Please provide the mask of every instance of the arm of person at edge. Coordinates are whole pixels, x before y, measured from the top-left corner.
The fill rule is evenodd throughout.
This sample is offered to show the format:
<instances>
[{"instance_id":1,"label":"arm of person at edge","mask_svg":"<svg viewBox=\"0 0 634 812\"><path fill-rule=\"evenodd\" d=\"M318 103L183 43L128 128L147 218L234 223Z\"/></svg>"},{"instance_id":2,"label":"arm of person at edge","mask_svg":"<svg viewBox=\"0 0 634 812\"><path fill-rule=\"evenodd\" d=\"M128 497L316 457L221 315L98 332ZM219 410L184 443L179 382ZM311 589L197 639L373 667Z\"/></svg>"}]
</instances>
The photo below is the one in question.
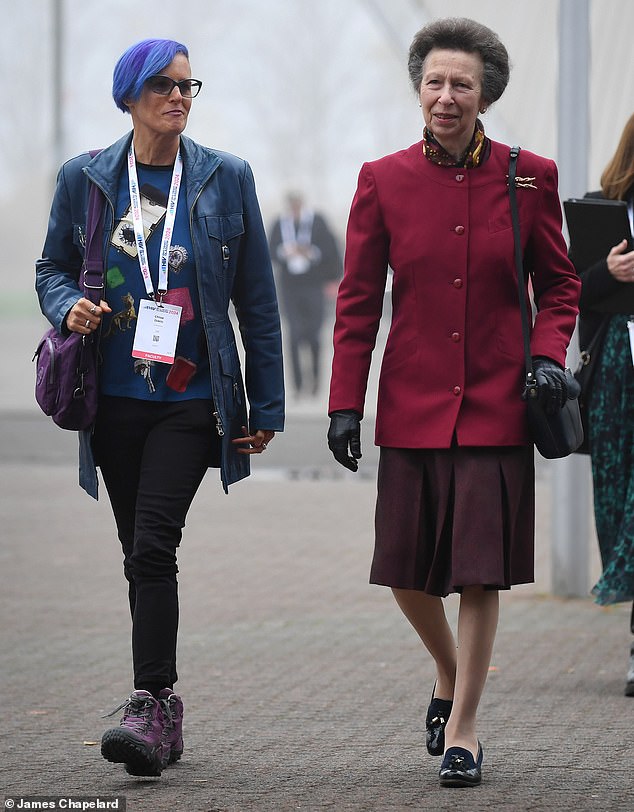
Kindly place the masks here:
<instances>
[{"instance_id":1,"label":"arm of person at edge","mask_svg":"<svg viewBox=\"0 0 634 812\"><path fill-rule=\"evenodd\" d=\"M634 281L634 250L628 252L628 240L624 239L611 249L606 259L607 268L611 275L619 282L630 283Z\"/></svg>"},{"instance_id":2,"label":"arm of person at edge","mask_svg":"<svg viewBox=\"0 0 634 812\"><path fill-rule=\"evenodd\" d=\"M634 283L634 251L627 251L628 243L626 239L611 248L607 256L599 260L586 268L579 267L575 262L575 255L571 250L570 257L578 271L582 284L580 306L581 310L591 310L604 299L618 293L621 283Z\"/></svg>"},{"instance_id":3,"label":"arm of person at edge","mask_svg":"<svg viewBox=\"0 0 634 812\"><path fill-rule=\"evenodd\" d=\"M256 195L254 179L249 165L245 162L244 173L241 180L246 230L241 242L239 264L233 288L232 296L245 352L245 383L250 407L249 426L242 426L242 436L231 441L239 454L261 454L273 439L276 432L284 429L284 393L280 320L268 244Z\"/></svg>"},{"instance_id":4,"label":"arm of person at edge","mask_svg":"<svg viewBox=\"0 0 634 812\"><path fill-rule=\"evenodd\" d=\"M389 238L384 225L376 193L374 177L370 167L365 163L360 172L357 189L350 211L348 229L363 235L363 239L354 241L358 247L353 258L348 251L344 274L339 288L334 336L335 352L330 392L328 445L338 463L354 472L358 471L358 460L362 457L360 424L363 417L365 395L371 360L381 319L388 268ZM345 334L345 350L339 339Z\"/></svg>"},{"instance_id":5,"label":"arm of person at edge","mask_svg":"<svg viewBox=\"0 0 634 812\"><path fill-rule=\"evenodd\" d=\"M56 187L51 209L47 234L41 258L36 261L36 288L42 311L55 329L62 334L75 332L86 335L97 329L101 321L102 313L111 311L107 302L102 299L98 306L80 295L79 280L83 259L74 240L75 223L85 222L85 212L73 211L68 176L81 172L81 166L91 159L86 155L73 159L65 164L58 173ZM82 174L80 182L85 182Z\"/></svg>"}]
</instances>

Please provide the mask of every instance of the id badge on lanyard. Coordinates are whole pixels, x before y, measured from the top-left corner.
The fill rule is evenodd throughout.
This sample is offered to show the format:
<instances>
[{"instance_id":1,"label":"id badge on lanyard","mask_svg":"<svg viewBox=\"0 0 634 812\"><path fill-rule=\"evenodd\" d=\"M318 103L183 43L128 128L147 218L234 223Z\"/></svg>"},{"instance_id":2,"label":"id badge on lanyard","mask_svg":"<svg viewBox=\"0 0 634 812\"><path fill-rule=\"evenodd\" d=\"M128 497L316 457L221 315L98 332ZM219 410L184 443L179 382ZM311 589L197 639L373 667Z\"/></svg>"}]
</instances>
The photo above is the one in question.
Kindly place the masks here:
<instances>
[{"instance_id":1,"label":"id badge on lanyard","mask_svg":"<svg viewBox=\"0 0 634 812\"><path fill-rule=\"evenodd\" d=\"M175 305L163 303L162 299L168 288L168 277L169 257L179 192L182 175L182 160L179 148L172 175L159 258L158 297L155 293L150 272L143 225L141 203L133 144L131 142L128 154L128 174L130 197L136 244L140 268L148 297L140 301L132 353L132 357L171 364L174 360L182 307Z\"/></svg>"},{"instance_id":2,"label":"id badge on lanyard","mask_svg":"<svg viewBox=\"0 0 634 812\"><path fill-rule=\"evenodd\" d=\"M132 352L133 357L170 364L174 362L175 352L182 307L145 299L140 302Z\"/></svg>"}]
</instances>

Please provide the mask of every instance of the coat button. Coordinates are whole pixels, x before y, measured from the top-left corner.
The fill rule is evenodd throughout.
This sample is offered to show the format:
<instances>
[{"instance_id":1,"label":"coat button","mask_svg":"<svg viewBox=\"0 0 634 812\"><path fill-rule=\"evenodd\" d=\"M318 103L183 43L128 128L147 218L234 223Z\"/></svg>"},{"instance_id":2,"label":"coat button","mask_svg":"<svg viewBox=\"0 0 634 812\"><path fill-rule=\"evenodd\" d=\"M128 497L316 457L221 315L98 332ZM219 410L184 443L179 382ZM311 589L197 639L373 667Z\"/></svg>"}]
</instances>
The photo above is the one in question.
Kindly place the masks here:
<instances>
[{"instance_id":1,"label":"coat button","mask_svg":"<svg viewBox=\"0 0 634 812\"><path fill-rule=\"evenodd\" d=\"M464 179L464 174L458 174L455 176L455 180L458 182L462 182Z\"/></svg>"},{"instance_id":2,"label":"coat button","mask_svg":"<svg viewBox=\"0 0 634 812\"><path fill-rule=\"evenodd\" d=\"M460 341L461 337L459 332L453 332L451 336L451 340L456 343Z\"/></svg>"},{"instance_id":3,"label":"coat button","mask_svg":"<svg viewBox=\"0 0 634 812\"><path fill-rule=\"evenodd\" d=\"M454 288L459 289L462 287L463 283L461 278L455 278L452 284L453 284Z\"/></svg>"},{"instance_id":4,"label":"coat button","mask_svg":"<svg viewBox=\"0 0 634 812\"><path fill-rule=\"evenodd\" d=\"M466 228L462 225L457 225L454 230L456 234L461 235L464 233L465 229Z\"/></svg>"},{"instance_id":5,"label":"coat button","mask_svg":"<svg viewBox=\"0 0 634 812\"><path fill-rule=\"evenodd\" d=\"M453 390L453 394L456 396L460 395L462 391L461 387L457 385L458 386L454 386Z\"/></svg>"}]
</instances>

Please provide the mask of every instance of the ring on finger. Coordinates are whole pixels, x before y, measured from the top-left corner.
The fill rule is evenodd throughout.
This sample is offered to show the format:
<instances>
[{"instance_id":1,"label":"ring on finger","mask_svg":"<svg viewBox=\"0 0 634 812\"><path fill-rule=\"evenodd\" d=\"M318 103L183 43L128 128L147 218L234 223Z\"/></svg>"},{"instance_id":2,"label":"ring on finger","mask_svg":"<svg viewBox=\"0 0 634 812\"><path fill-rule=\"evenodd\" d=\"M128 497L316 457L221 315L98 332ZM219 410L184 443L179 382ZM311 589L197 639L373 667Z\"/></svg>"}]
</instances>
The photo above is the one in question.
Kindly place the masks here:
<instances>
[{"instance_id":1,"label":"ring on finger","mask_svg":"<svg viewBox=\"0 0 634 812\"><path fill-rule=\"evenodd\" d=\"M90 314L94 315L96 312L97 306L93 304L93 305L90 309Z\"/></svg>"},{"instance_id":2,"label":"ring on finger","mask_svg":"<svg viewBox=\"0 0 634 812\"><path fill-rule=\"evenodd\" d=\"M262 442L261 447L262 450L266 450L267 446L267 444L266 442Z\"/></svg>"},{"instance_id":3,"label":"ring on finger","mask_svg":"<svg viewBox=\"0 0 634 812\"><path fill-rule=\"evenodd\" d=\"M90 327L91 323L89 319L87 319L85 323L85 327L88 328Z\"/></svg>"}]
</instances>

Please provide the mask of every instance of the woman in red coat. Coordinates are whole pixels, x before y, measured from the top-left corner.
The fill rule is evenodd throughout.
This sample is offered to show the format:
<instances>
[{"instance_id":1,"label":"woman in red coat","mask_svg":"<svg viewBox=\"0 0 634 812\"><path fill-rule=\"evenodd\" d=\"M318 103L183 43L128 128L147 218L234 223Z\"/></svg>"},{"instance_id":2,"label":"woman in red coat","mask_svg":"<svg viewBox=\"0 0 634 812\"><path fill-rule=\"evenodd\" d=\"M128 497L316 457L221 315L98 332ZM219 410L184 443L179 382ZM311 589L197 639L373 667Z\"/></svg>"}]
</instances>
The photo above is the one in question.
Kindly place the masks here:
<instances>
[{"instance_id":1,"label":"woman in red coat","mask_svg":"<svg viewBox=\"0 0 634 812\"><path fill-rule=\"evenodd\" d=\"M391 586L397 602L435 661L437 677L426 719L428 752L444 756L439 779L445 786L471 786L481 781L482 749L476 731L476 713L487 675L498 619L498 590L533 580L534 464L523 399L524 359L508 190L509 147L486 138L479 116L502 95L510 76L507 50L491 30L469 19L438 20L417 32L409 52L409 70L425 122L422 143L362 166L348 224L344 277L338 294L329 413L328 444L338 462L354 471L361 456L360 431L369 367L381 316L388 266L393 271L391 327L380 370L375 442L380 446L375 549L370 582ZM518 197L525 268L530 272L537 309L530 342L541 399L550 411L559 410L567 394L563 366L576 318L580 284L562 239L556 165L523 149L518 162ZM458 648L445 614L442 597L459 591Z\"/></svg>"}]
</instances>

